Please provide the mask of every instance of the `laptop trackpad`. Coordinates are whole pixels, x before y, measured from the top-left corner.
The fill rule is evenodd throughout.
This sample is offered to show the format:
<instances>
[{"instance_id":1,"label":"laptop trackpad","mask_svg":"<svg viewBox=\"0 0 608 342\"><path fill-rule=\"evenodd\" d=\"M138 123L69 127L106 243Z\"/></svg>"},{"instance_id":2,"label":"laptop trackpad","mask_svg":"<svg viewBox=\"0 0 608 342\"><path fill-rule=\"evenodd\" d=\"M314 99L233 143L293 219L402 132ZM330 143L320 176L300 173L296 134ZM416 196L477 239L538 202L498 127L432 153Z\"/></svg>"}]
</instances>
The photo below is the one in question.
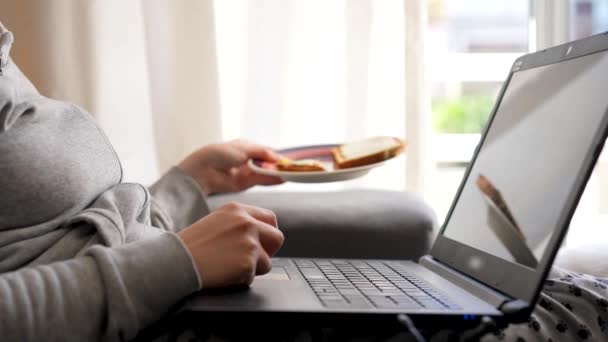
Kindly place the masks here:
<instances>
[{"instance_id":1,"label":"laptop trackpad","mask_svg":"<svg viewBox=\"0 0 608 342\"><path fill-rule=\"evenodd\" d=\"M208 291L192 297L186 306L186 310L203 311L247 311L251 310L262 311L281 311L295 308L311 310L320 310L322 306L306 282L289 263L278 263L273 260L273 267L269 273L256 277L251 286L231 291Z\"/></svg>"},{"instance_id":2,"label":"laptop trackpad","mask_svg":"<svg viewBox=\"0 0 608 342\"><path fill-rule=\"evenodd\" d=\"M290 280L290 278L284 267L274 266L267 274L256 277L256 280L272 280L283 281Z\"/></svg>"}]
</instances>

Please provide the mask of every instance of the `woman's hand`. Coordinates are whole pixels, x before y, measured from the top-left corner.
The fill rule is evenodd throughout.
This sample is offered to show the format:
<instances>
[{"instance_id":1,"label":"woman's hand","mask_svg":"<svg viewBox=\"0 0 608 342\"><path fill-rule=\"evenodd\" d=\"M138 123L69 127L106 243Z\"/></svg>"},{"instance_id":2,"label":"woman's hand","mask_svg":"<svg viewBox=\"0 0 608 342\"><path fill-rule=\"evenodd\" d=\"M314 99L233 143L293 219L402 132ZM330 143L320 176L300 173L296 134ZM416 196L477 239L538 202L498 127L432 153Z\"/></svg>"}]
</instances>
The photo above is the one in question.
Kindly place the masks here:
<instances>
[{"instance_id":1,"label":"woman's hand","mask_svg":"<svg viewBox=\"0 0 608 342\"><path fill-rule=\"evenodd\" d=\"M269 272L271 268L271 258L280 248L284 240L283 234L277 227L277 220L275 215L272 211L257 207L234 203L230 203L220 208L178 233L192 256L201 278L202 288L214 288L234 285L251 284L255 276Z\"/></svg>"},{"instance_id":2,"label":"woman's hand","mask_svg":"<svg viewBox=\"0 0 608 342\"><path fill-rule=\"evenodd\" d=\"M269 148L242 140L234 140L229 142L209 145L197 150L181 162L178 166L196 180L206 194L228 192L236 192L244 190L256 185L270 185L279 184L283 182L280 178L262 175L253 172L246 164L251 157L275 163L280 157Z\"/></svg>"}]
</instances>

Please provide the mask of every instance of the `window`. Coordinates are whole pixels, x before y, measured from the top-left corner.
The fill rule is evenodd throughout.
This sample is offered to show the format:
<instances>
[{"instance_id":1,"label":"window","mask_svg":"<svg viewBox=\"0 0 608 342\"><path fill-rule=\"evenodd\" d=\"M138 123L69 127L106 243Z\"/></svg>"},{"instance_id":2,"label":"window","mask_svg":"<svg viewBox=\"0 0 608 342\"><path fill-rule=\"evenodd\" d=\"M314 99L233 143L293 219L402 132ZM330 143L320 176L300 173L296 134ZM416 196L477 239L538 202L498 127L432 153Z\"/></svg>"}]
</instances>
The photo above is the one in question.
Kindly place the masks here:
<instances>
[{"instance_id":1,"label":"window","mask_svg":"<svg viewBox=\"0 0 608 342\"><path fill-rule=\"evenodd\" d=\"M528 0L508 0L494 1L472 0L451 1L447 0L435 0L429 2L429 22L427 48L429 77L431 82L431 94L434 136L436 175L429 199L441 219L448 210L467 165L493 107L495 99L516 57L529 51L529 11L530 5Z\"/></svg>"},{"instance_id":2,"label":"window","mask_svg":"<svg viewBox=\"0 0 608 342\"><path fill-rule=\"evenodd\" d=\"M570 39L573 40L582 38L608 30L608 2L604 0L570 0Z\"/></svg>"}]
</instances>

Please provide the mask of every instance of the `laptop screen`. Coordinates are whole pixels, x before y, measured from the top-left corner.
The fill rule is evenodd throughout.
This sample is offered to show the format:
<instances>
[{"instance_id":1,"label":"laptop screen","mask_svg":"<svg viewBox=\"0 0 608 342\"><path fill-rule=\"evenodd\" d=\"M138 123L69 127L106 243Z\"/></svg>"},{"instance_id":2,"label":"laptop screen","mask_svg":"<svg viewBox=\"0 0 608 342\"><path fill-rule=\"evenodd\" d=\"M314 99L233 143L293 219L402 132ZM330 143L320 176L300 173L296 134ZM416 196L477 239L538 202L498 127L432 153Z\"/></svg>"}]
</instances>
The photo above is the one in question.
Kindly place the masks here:
<instances>
[{"instance_id":1,"label":"laptop screen","mask_svg":"<svg viewBox=\"0 0 608 342\"><path fill-rule=\"evenodd\" d=\"M445 226L444 236L506 260L535 269L547 251L547 245L553 234L559 230L559 219L575 186L588 152L596 148L594 138L600 129L602 119L608 108L608 96L606 92L606 76L608 72L608 53L604 51L556 63L513 72L482 145Z\"/></svg>"}]
</instances>

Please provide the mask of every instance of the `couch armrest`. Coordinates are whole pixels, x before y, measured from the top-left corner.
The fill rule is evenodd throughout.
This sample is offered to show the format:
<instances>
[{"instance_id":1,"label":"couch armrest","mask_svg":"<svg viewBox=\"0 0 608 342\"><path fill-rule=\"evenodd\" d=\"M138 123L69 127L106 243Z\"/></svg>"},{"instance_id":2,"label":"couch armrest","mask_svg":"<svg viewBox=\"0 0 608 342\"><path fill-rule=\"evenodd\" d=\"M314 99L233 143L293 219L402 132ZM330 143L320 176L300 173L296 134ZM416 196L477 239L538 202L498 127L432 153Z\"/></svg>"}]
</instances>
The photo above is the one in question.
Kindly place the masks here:
<instances>
[{"instance_id":1,"label":"couch armrest","mask_svg":"<svg viewBox=\"0 0 608 342\"><path fill-rule=\"evenodd\" d=\"M209 196L209 205L212 210L228 202L232 201L259 206L273 210L277 215L280 229L284 232L286 239L283 247L277 256L300 257L402 259L416 260L429 250L437 223L435 215L431 208L417 196L407 192L376 190L350 190L337 192L246 192L237 194Z\"/></svg>"}]
</instances>

